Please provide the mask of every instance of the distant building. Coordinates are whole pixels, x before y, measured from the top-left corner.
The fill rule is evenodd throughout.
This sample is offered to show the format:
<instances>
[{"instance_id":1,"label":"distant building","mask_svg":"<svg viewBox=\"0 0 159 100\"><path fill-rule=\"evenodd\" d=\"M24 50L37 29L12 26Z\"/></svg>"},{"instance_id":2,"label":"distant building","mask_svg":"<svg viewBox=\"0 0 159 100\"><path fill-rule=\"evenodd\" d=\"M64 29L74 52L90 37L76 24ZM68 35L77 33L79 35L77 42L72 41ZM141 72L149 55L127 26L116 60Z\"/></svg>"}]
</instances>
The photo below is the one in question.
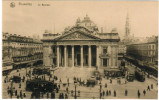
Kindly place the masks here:
<instances>
[{"instance_id":1,"label":"distant building","mask_svg":"<svg viewBox=\"0 0 159 100\"><path fill-rule=\"evenodd\" d=\"M1 70L7 70L5 71L10 70L13 68L12 64L13 66L12 52L12 46L10 45L10 41L8 41L9 34L7 33L2 33L3 37L2 35L2 42L3 40L2 44L3 42L2 49L2 59L3 61L2 66L6 66L1 68L4 68Z\"/></svg>"},{"instance_id":2,"label":"distant building","mask_svg":"<svg viewBox=\"0 0 159 100\"><path fill-rule=\"evenodd\" d=\"M158 62L158 36L156 36L156 37L152 39L151 37L151 41L145 42L147 43L143 43L133 44L127 45L127 55L133 57L138 60L144 62L142 63L146 63L147 65L149 64L151 66L156 66L157 68Z\"/></svg>"},{"instance_id":3,"label":"distant building","mask_svg":"<svg viewBox=\"0 0 159 100\"><path fill-rule=\"evenodd\" d=\"M2 46L3 52L3 57L2 55L3 61L3 68L6 68L6 64L9 64L9 62L6 62L6 59L12 63L10 64L13 68L14 69L24 67L28 64L32 62L33 63L35 63L40 60L42 61L43 51L43 49L42 42L36 40L35 42L34 39L33 39L29 37L22 36L14 34L14 35L6 33L3 33L3 48Z\"/></svg>"},{"instance_id":4,"label":"distant building","mask_svg":"<svg viewBox=\"0 0 159 100\"><path fill-rule=\"evenodd\" d=\"M92 22L88 16L88 15L85 16L83 20L77 19L75 26L67 28L63 33L64 34L58 34L44 33L43 36L43 40L42 38L44 49L43 47L44 52L43 59L44 63L42 63L46 66L66 67L98 67L100 70L101 68L108 69L118 69L118 43L120 40L118 33L99 33L98 31L98 27Z\"/></svg>"}]
</instances>

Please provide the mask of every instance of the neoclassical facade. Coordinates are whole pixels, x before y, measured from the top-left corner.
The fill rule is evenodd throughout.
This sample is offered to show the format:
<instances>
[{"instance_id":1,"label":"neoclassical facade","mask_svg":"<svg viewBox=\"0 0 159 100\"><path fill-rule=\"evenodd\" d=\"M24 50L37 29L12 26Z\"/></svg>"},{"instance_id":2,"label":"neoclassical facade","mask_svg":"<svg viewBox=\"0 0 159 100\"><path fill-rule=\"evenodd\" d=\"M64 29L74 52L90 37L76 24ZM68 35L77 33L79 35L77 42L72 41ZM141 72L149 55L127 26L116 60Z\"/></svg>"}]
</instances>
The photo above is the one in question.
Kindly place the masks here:
<instances>
[{"instance_id":1,"label":"neoclassical facade","mask_svg":"<svg viewBox=\"0 0 159 100\"><path fill-rule=\"evenodd\" d=\"M97 26L92 22L88 16L86 16L82 21L78 18L76 23L73 27L65 29L65 31L61 34L52 34L47 32L43 34L43 40L42 38L43 44L43 62L44 66L48 66L65 67L89 67L108 68L118 68L118 43L120 39L117 32L109 33L99 33L98 30Z\"/></svg>"}]
</instances>

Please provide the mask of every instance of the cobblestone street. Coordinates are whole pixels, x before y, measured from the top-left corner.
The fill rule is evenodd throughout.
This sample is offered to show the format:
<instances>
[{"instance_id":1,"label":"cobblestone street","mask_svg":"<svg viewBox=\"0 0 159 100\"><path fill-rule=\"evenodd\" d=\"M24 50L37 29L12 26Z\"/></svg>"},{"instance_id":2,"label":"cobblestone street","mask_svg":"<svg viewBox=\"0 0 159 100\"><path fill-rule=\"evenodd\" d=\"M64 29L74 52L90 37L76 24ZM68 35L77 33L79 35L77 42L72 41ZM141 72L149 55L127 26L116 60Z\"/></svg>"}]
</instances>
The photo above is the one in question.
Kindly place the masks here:
<instances>
[{"instance_id":1,"label":"cobblestone street","mask_svg":"<svg viewBox=\"0 0 159 100\"><path fill-rule=\"evenodd\" d=\"M137 94L138 88L141 94L140 99L157 99L157 94L158 90L157 89L157 85L155 80L146 78L146 81L144 82L139 82L136 80L135 80L132 82L127 82L125 85L125 78L121 79L121 84L119 84L117 83L117 79L112 79L112 84L111 84L109 79L102 78L102 91L101 89L102 93L104 89L105 93L107 90L111 90L112 94L108 96L102 96L103 99L129 99L136 99L138 98ZM68 87L69 91L68 96L69 99L74 99L75 92L75 86L73 82L73 77L77 77L82 79L80 80L85 80L91 77L93 69L94 70L96 69L92 68L76 68L78 67L72 68L67 68L58 68L53 74L57 76L59 80L55 81L58 84L60 84L60 88L61 87L59 92L55 94L55 98L59 98L59 93L63 93L66 93L66 87ZM80 94L77 93L77 98L80 99L99 99L100 97L100 88L99 81L98 83L95 87L91 87L81 86L77 85L77 91L80 91ZM18 90L18 95L20 91L21 89L22 91L22 92L26 94L26 98L29 99L31 98L31 92L25 91L25 87L26 83L25 82L21 82L22 84L20 89L18 83L13 83L13 87ZM4 80L3 82L3 98L10 98L10 97L7 92L8 85L10 88L11 86L11 82L4 83ZM26 69L21 69L20 72L15 72L17 71L10 72L12 73L7 77L10 77L14 75L17 75L18 77L19 73L20 73L21 78L22 77L26 75ZM144 97L143 92L144 89L147 90L147 86L153 84L154 88L149 91L146 91L146 95ZM67 78L69 78L70 85L69 86L64 86L61 84L67 83ZM113 96L113 92L115 89L117 94L116 97ZM125 96L125 89L129 90L128 91L128 96ZM13 93L13 97L11 98L17 98ZM105 88L105 83L107 83L107 88ZM62 83L59 83L60 79L62 80ZM71 94L71 90L73 90L73 95ZM49 80L48 76L47 78L46 76L46 80ZM45 93L44 98L47 98ZM4 77L2 78L4 79ZM29 68L28 69L29 71Z\"/></svg>"}]
</instances>

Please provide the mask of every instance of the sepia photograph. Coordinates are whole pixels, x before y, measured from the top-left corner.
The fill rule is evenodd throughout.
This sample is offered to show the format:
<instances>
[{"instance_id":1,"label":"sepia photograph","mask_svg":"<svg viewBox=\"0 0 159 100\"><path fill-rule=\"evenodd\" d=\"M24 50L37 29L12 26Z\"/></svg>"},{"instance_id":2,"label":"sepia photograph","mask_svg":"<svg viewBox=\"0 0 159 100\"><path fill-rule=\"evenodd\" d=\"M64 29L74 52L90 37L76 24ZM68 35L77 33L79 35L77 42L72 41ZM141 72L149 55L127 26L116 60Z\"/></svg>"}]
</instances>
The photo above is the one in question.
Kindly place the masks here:
<instances>
[{"instance_id":1,"label":"sepia photograph","mask_svg":"<svg viewBox=\"0 0 159 100\"><path fill-rule=\"evenodd\" d=\"M158 1L112 1L96 0L92 1L76 0L59 1L53 0L3 0L2 3L2 68L2 77L1 81L2 87L2 99L158 99L158 22Z\"/></svg>"}]
</instances>

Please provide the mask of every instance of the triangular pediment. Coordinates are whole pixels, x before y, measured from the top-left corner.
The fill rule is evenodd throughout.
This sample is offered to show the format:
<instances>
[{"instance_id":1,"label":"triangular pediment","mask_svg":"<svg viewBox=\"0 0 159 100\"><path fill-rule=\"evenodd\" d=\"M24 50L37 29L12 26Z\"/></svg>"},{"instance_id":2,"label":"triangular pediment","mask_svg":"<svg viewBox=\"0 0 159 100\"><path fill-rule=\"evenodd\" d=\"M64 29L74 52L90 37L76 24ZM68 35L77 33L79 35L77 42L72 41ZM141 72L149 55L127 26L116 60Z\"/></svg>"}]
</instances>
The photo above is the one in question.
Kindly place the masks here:
<instances>
[{"instance_id":1,"label":"triangular pediment","mask_svg":"<svg viewBox=\"0 0 159 100\"><path fill-rule=\"evenodd\" d=\"M75 31L75 32L64 35L58 38L57 40L99 40L99 38L90 34L88 34L81 32Z\"/></svg>"}]
</instances>

